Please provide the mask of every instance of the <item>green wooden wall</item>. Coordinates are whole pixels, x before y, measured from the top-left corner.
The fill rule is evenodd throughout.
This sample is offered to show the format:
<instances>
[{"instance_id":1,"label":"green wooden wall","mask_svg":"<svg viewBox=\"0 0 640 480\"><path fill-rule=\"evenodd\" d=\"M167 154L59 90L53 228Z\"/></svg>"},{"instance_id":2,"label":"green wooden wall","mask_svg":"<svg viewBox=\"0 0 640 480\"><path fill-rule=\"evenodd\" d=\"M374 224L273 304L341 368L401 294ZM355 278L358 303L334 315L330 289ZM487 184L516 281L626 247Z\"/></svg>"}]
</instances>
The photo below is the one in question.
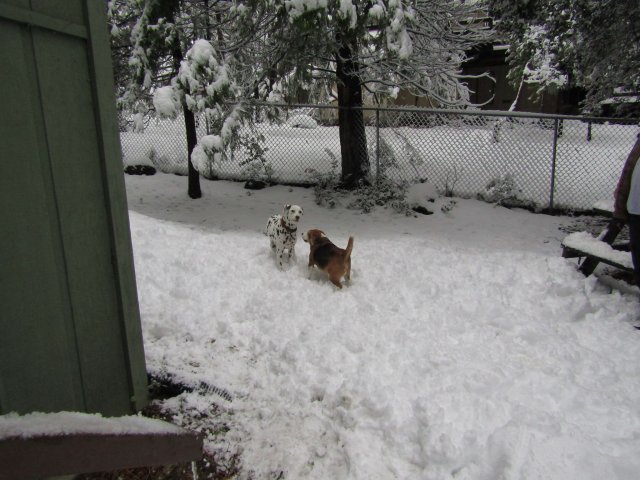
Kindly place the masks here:
<instances>
[{"instance_id":1,"label":"green wooden wall","mask_svg":"<svg viewBox=\"0 0 640 480\"><path fill-rule=\"evenodd\" d=\"M102 0L0 0L0 409L0 413L68 410L120 415L142 408L146 401L146 375L114 99L112 70L105 13L106 3Z\"/></svg>"}]
</instances>

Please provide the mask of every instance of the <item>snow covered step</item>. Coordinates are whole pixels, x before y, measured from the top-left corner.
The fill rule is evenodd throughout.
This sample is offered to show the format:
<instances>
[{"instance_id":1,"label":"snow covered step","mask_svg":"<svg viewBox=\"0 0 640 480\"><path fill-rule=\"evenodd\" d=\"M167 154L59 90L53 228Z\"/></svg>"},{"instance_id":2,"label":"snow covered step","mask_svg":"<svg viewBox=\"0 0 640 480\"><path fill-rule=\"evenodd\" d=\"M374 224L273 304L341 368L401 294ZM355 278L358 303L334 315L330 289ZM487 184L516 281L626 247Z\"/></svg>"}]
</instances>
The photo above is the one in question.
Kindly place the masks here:
<instances>
[{"instance_id":1,"label":"snow covered step","mask_svg":"<svg viewBox=\"0 0 640 480\"><path fill-rule=\"evenodd\" d=\"M200 459L202 454L202 437L164 421L138 416L129 416L114 418L106 418L99 415L74 412L34 413L21 416L14 414L0 416L0 479L32 479L52 476L116 470L135 467L177 464Z\"/></svg>"},{"instance_id":2,"label":"snow covered step","mask_svg":"<svg viewBox=\"0 0 640 480\"><path fill-rule=\"evenodd\" d=\"M614 249L610 244L592 236L586 232L574 232L565 237L562 243L564 257L591 257L599 261L627 271L633 271L633 265L630 253Z\"/></svg>"}]
</instances>

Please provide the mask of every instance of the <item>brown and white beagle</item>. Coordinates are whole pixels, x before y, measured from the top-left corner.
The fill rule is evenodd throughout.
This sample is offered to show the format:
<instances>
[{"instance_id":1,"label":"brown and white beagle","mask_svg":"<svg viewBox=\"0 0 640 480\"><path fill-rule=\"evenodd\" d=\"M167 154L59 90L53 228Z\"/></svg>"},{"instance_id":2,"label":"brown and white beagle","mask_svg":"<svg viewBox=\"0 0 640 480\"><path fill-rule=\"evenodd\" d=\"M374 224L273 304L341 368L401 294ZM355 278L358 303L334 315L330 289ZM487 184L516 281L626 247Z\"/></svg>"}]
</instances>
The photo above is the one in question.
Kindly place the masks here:
<instances>
[{"instance_id":1,"label":"brown and white beagle","mask_svg":"<svg viewBox=\"0 0 640 480\"><path fill-rule=\"evenodd\" d=\"M341 279L344 276L347 281L350 281L351 271L351 254L353 246L353 237L349 236L347 247L342 249L334 245L326 236L323 231L316 229L312 229L302 234L302 239L310 245L309 261L308 266L311 268L315 265L321 270L327 273L331 282L338 288L342 288Z\"/></svg>"}]
</instances>

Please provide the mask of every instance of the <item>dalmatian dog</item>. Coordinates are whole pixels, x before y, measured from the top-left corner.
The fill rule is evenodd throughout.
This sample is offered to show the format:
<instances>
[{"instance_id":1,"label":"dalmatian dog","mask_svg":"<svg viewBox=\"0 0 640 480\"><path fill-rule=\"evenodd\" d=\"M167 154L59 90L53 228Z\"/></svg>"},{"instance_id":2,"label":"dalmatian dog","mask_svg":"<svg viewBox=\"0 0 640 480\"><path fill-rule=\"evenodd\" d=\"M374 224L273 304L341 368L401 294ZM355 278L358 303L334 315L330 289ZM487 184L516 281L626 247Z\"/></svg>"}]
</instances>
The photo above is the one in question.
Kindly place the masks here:
<instances>
[{"instance_id":1,"label":"dalmatian dog","mask_svg":"<svg viewBox=\"0 0 640 480\"><path fill-rule=\"evenodd\" d=\"M297 236L297 226L299 221L303 214L303 210L299 205L284 205L283 215L278 214L271 216L268 220L266 227L266 234L269 238L271 248L276 256L276 262L279 268L283 269L285 264L289 264L291 257L296 262L295 247Z\"/></svg>"}]
</instances>

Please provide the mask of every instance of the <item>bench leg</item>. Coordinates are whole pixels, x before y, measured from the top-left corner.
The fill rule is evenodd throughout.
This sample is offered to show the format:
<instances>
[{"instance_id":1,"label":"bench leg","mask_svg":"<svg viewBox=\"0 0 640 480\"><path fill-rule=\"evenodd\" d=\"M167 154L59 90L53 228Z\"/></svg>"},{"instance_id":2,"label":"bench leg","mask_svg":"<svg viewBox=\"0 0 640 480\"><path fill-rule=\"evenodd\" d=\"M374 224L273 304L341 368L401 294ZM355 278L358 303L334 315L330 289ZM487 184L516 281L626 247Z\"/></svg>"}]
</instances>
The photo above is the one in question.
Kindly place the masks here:
<instances>
[{"instance_id":1,"label":"bench leg","mask_svg":"<svg viewBox=\"0 0 640 480\"><path fill-rule=\"evenodd\" d=\"M604 242L610 245L614 242L624 225L624 223L617 219L611 219L601 239ZM600 261L591 257L587 257L582 263L579 269L585 276L591 275L599 263Z\"/></svg>"}]
</instances>

